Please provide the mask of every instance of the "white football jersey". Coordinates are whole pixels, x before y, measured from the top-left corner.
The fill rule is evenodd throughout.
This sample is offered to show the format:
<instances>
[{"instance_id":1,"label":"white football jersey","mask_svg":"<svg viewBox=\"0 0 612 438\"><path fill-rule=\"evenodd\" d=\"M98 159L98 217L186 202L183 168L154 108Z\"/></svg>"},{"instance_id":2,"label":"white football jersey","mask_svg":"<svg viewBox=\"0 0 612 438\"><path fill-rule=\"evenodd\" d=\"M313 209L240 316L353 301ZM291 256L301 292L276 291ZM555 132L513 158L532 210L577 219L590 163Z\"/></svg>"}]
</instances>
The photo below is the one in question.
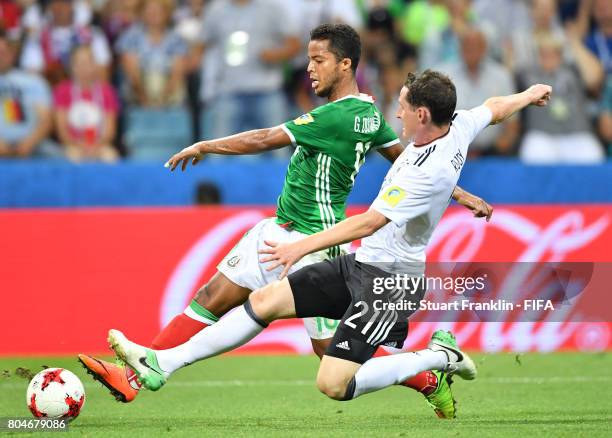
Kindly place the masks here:
<instances>
[{"instance_id":1,"label":"white football jersey","mask_svg":"<svg viewBox=\"0 0 612 438\"><path fill-rule=\"evenodd\" d=\"M355 260L366 263L384 263L380 268L392 272L407 272L413 274L423 274L426 256L425 250L432 234L448 205L466 159L468 148L473 139L491 122L492 112L484 105L468 110L460 110L455 113L448 133L424 145L409 144L404 151L397 159L387 174L377 197L371 207L388 218L390 222L370 236L362 239L362 245L357 251Z\"/></svg>"}]
</instances>

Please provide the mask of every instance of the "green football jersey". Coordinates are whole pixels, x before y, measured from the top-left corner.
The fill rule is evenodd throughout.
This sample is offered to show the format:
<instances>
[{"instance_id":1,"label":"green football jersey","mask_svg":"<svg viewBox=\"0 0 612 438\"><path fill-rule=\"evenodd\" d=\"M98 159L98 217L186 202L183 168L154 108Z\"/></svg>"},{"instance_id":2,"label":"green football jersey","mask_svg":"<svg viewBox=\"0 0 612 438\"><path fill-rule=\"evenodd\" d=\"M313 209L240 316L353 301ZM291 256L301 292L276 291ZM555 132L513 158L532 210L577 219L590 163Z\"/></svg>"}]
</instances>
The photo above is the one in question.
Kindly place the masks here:
<instances>
[{"instance_id":1,"label":"green football jersey","mask_svg":"<svg viewBox=\"0 0 612 438\"><path fill-rule=\"evenodd\" d=\"M381 112L374 104L373 99L369 96L362 94L358 96L348 96L321 106L312 111L284 124L283 128L296 148L291 158L282 191L277 204L277 223L282 224L289 223L293 229L306 234L312 234L332 226L345 218L346 200L353 186L356 175L364 162L366 154L371 150L391 146L400 142L392 127L387 125Z\"/></svg>"}]
</instances>

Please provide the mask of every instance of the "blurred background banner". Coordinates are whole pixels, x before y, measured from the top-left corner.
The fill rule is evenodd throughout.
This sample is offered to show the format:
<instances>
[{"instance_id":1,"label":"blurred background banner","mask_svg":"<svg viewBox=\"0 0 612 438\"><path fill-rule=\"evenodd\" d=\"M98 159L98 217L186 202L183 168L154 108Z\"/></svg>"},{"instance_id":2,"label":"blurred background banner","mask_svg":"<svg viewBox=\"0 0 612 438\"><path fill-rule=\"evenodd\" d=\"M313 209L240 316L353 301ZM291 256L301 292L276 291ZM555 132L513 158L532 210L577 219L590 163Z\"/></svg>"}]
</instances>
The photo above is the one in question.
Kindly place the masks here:
<instances>
[{"instance_id":1,"label":"blurred background banner","mask_svg":"<svg viewBox=\"0 0 612 438\"><path fill-rule=\"evenodd\" d=\"M273 214L274 208L214 207L190 207L186 208L125 208L4 210L0 212L0 246L3 256L0 272L3 303L3 337L0 354L46 354L106 351L106 331L111 327L125 330L135 341L146 342L175 315L182 311L197 289L214 273L216 265L248 229L262 218ZM512 262L516 261L545 262L612 261L612 208L608 205L577 205L510 205L497 208L492 223L475 220L463 208L451 207L437 228L429 248L429 261L465 262L470 261ZM465 348L489 351L505 350L522 351L593 350L612 349L612 323L424 323L413 323L405 348L410 349L424 345L435 326L452 327ZM280 321L241 350L248 352L311 352L310 343L300 321ZM363 207L349 208L349 215L363 211Z\"/></svg>"},{"instance_id":2,"label":"blurred background banner","mask_svg":"<svg viewBox=\"0 0 612 438\"><path fill-rule=\"evenodd\" d=\"M186 206L203 201L197 197L201 186L214 186L218 193L217 202L232 205L275 205L283 184L288 163L287 159L248 159L234 157L218 159L210 158L185 172L176 171L172 174L159 163L141 163L129 161L112 165L88 163L77 166L68 163L52 161L6 162L0 161L0 208L45 207L153 206ZM574 165L552 166L530 166L508 159L469 160L459 182L460 186L493 204L612 203L612 161L596 166ZM380 157L370 156L360 171L348 200L349 205L369 205L375 198L390 164Z\"/></svg>"}]
</instances>

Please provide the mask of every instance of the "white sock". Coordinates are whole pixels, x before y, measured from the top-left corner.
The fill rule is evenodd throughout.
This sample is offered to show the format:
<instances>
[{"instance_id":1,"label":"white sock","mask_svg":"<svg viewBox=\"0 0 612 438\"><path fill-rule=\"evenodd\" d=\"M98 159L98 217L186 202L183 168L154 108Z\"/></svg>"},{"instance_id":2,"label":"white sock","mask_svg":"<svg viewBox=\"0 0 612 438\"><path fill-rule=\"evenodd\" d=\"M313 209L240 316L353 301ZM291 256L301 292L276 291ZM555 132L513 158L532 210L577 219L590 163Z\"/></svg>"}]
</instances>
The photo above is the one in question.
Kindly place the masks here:
<instances>
[{"instance_id":1,"label":"white sock","mask_svg":"<svg viewBox=\"0 0 612 438\"><path fill-rule=\"evenodd\" d=\"M199 360L215 356L243 345L252 339L268 325L261 321L256 321L242 305L234 311L215 324L206 328L195 335L187 342L174 348L156 351L158 363L162 370L169 374L184 366L188 365Z\"/></svg>"},{"instance_id":2,"label":"white sock","mask_svg":"<svg viewBox=\"0 0 612 438\"><path fill-rule=\"evenodd\" d=\"M361 366L354 377L355 381L355 389L352 399L361 395L379 390L389 386L398 384L424 371L433 369L442 370L447 366L448 361L448 357L445 352L427 349L416 352L404 353L370 359Z\"/></svg>"}]
</instances>

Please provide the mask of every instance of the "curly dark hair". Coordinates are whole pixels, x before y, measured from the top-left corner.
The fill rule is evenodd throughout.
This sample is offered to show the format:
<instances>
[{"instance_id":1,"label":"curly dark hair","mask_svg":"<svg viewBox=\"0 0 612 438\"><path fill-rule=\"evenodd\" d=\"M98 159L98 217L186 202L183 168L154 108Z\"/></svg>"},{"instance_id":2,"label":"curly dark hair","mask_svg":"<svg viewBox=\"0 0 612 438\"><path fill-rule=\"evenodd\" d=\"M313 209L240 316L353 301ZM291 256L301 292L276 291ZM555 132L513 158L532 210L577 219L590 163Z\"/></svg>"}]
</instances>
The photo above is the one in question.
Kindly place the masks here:
<instances>
[{"instance_id":1,"label":"curly dark hair","mask_svg":"<svg viewBox=\"0 0 612 438\"><path fill-rule=\"evenodd\" d=\"M408 89L407 100L410 105L414 107L425 107L429 109L434 124L438 126L442 126L450 123L455 111L457 98L455 86L449 77L439 72L427 69L418 76L413 73L409 73L405 82L404 86Z\"/></svg>"},{"instance_id":2,"label":"curly dark hair","mask_svg":"<svg viewBox=\"0 0 612 438\"><path fill-rule=\"evenodd\" d=\"M318 41L325 40L329 41L329 50L336 58L338 62L348 57L351 61L351 68L354 73L359 63L361 52L361 43L359 35L352 27L345 24L321 24L311 31L310 36L310 41Z\"/></svg>"}]
</instances>

